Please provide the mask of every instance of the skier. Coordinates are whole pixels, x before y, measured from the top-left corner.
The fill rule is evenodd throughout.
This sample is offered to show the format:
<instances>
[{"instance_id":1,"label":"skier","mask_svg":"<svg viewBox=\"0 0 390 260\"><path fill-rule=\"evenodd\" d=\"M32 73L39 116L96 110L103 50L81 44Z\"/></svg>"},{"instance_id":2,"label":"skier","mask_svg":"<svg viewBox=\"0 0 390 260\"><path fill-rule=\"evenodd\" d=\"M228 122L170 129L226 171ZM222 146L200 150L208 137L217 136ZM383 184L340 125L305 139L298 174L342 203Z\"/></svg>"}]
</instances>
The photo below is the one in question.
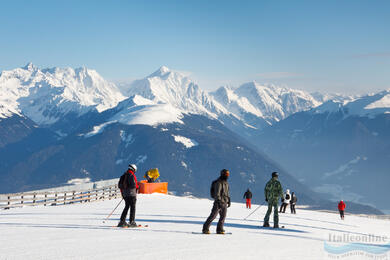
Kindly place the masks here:
<instances>
[{"instance_id":1,"label":"skier","mask_svg":"<svg viewBox=\"0 0 390 260\"><path fill-rule=\"evenodd\" d=\"M280 211L278 212L285 213L287 205L289 204L291 199L290 191L291 190L287 189L285 194L284 195L282 200L282 204L280 208Z\"/></svg>"},{"instance_id":2,"label":"skier","mask_svg":"<svg viewBox=\"0 0 390 260\"><path fill-rule=\"evenodd\" d=\"M214 202L212 210L210 215L207 219L203 226L202 233L206 234L210 234L209 228L212 222L216 217L219 213L220 217L217 226L217 231L216 229L217 234L225 234L223 227L227 212L227 208L231 206L229 191L229 185L227 181L230 174L229 170L223 169L220 173L220 177L216 180L212 182L211 189L210 188L211 197L214 198Z\"/></svg>"},{"instance_id":3,"label":"skier","mask_svg":"<svg viewBox=\"0 0 390 260\"><path fill-rule=\"evenodd\" d=\"M121 176L117 186L120 188L122 196L125 202L125 207L121 215L120 222L118 223L118 227L137 227L135 220L136 205L138 185L137 180L135 173L137 170L137 166L134 164L130 164L127 171ZM125 221L129 209L130 207L130 211L129 224Z\"/></svg>"},{"instance_id":4,"label":"skier","mask_svg":"<svg viewBox=\"0 0 390 260\"><path fill-rule=\"evenodd\" d=\"M278 203L278 199L283 197L283 190L281 185L279 181L278 180L278 173L273 171L271 180L266 184L265 189L265 199L267 203L268 201L268 209L266 214L264 218L264 222L263 226L265 227L269 227L269 221L270 215L272 211L272 208L274 208L274 228L279 228Z\"/></svg>"},{"instance_id":5,"label":"skier","mask_svg":"<svg viewBox=\"0 0 390 260\"><path fill-rule=\"evenodd\" d=\"M296 214L295 205L296 207L297 198L294 192L292 192L291 197L290 204L291 214Z\"/></svg>"},{"instance_id":6,"label":"skier","mask_svg":"<svg viewBox=\"0 0 390 260\"><path fill-rule=\"evenodd\" d=\"M343 200L341 200L338 205L338 207L341 219L344 220L344 211L346 207L346 205Z\"/></svg>"},{"instance_id":7,"label":"skier","mask_svg":"<svg viewBox=\"0 0 390 260\"><path fill-rule=\"evenodd\" d=\"M243 198L247 199L246 200L246 208L251 209L251 205L252 193L249 188L248 188L246 192L244 194Z\"/></svg>"}]
</instances>

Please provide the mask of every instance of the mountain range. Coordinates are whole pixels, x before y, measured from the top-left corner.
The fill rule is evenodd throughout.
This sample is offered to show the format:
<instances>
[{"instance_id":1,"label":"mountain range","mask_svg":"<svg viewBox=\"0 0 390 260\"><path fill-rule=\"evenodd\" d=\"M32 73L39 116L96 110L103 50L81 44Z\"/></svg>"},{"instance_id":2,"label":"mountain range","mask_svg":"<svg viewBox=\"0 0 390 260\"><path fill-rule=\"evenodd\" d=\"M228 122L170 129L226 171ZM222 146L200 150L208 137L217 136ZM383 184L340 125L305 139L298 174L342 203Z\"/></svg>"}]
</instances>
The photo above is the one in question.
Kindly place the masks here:
<instances>
[{"instance_id":1,"label":"mountain range","mask_svg":"<svg viewBox=\"0 0 390 260\"><path fill-rule=\"evenodd\" d=\"M231 179L236 188L232 189L234 200L239 200L246 188L250 187L263 199L263 187L271 172L275 170L281 172L281 179L286 186L300 194L301 202L313 205L331 206L321 193L330 182L316 183L292 166L287 154L295 149L292 145L289 151L283 154L277 149L288 137L276 135L285 122L300 115L322 116L324 110L341 106L343 113L365 113L352 104L362 99L337 95L311 94L303 91L252 82L244 84L237 88L222 87L211 93L205 92L191 79L164 66L147 77L132 82L118 89L116 85L105 80L95 71L85 68L62 68L40 69L30 63L24 67L2 72L0 78L0 193L48 187L62 184L73 178L105 179L119 176L130 162L138 163L141 174L150 168L159 167L163 179L169 181L170 189L180 194L192 194L198 196L208 196L209 184L222 168L229 168L233 174ZM383 100L376 99L366 104L371 109L368 118L386 115L386 110L381 109L379 104L386 101L385 95ZM372 208L351 203L352 208L374 212ZM313 162L312 168L319 166L324 167ZM370 199L363 202L374 204ZM362 198L351 198L357 202Z\"/></svg>"}]
</instances>

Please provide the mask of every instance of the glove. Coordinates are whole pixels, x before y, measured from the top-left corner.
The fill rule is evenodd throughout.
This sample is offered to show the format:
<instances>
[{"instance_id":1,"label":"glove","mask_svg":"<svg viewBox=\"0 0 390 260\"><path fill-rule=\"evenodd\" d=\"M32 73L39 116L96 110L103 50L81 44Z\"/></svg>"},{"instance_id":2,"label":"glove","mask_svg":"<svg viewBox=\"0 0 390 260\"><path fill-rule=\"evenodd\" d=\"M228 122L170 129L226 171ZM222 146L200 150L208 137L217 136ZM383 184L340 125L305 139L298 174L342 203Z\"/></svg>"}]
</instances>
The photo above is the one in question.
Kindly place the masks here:
<instances>
[{"instance_id":1,"label":"glove","mask_svg":"<svg viewBox=\"0 0 390 260\"><path fill-rule=\"evenodd\" d=\"M230 207L231 206L231 202L229 197L228 205L226 206Z\"/></svg>"},{"instance_id":2,"label":"glove","mask_svg":"<svg viewBox=\"0 0 390 260\"><path fill-rule=\"evenodd\" d=\"M265 201L268 202L268 198L265 198Z\"/></svg>"}]
</instances>

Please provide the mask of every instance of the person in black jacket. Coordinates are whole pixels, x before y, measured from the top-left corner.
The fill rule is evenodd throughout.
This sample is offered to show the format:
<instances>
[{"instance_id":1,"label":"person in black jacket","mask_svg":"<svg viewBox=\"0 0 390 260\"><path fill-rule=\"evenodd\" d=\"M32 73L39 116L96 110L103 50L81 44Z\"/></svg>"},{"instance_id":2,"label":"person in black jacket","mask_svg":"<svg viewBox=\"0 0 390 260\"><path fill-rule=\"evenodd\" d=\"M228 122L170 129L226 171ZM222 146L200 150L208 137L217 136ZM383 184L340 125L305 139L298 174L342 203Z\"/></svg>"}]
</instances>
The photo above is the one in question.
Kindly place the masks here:
<instances>
[{"instance_id":1,"label":"person in black jacket","mask_svg":"<svg viewBox=\"0 0 390 260\"><path fill-rule=\"evenodd\" d=\"M295 207L297 202L297 198L294 192L293 191L291 195L290 206L291 212L292 214L296 214L296 212Z\"/></svg>"},{"instance_id":2,"label":"person in black jacket","mask_svg":"<svg viewBox=\"0 0 390 260\"><path fill-rule=\"evenodd\" d=\"M225 230L223 228L224 223L227 213L227 208L231 205L229 189L229 185L227 181L230 174L229 170L223 169L220 173L220 177L212 183L210 192L212 197L214 198L214 202L212 210L209 216L203 226L202 233L206 234L210 234L209 228L212 222L216 217L219 213L220 217L217 226L217 234L225 234Z\"/></svg>"},{"instance_id":3,"label":"person in black jacket","mask_svg":"<svg viewBox=\"0 0 390 260\"><path fill-rule=\"evenodd\" d=\"M121 215L120 222L118 223L118 227L136 227L137 225L135 221L136 203L136 199L138 187L137 179L135 173L137 169L136 164L130 164L127 171L121 176L117 186L120 188L122 196L125 202L125 207ZM129 224L125 221L129 209L130 207L130 213Z\"/></svg>"},{"instance_id":4,"label":"person in black jacket","mask_svg":"<svg viewBox=\"0 0 390 260\"><path fill-rule=\"evenodd\" d=\"M246 192L244 194L243 198L247 199L246 200L246 208L251 209L251 204L252 194L249 188L248 188Z\"/></svg>"}]
</instances>

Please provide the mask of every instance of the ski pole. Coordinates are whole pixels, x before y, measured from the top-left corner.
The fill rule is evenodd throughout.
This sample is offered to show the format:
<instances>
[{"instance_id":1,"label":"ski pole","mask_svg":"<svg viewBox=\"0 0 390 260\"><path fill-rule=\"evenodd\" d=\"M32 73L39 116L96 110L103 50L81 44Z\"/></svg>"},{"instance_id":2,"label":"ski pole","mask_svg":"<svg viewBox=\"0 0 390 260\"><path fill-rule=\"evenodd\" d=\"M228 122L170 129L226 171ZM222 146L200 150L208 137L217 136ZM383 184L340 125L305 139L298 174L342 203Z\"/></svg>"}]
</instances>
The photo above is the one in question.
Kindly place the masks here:
<instances>
[{"instance_id":1,"label":"ski pole","mask_svg":"<svg viewBox=\"0 0 390 260\"><path fill-rule=\"evenodd\" d=\"M260 205L252 212L246 217L242 220L245 220L254 213L262 206L266 203L264 201L264 203Z\"/></svg>"},{"instance_id":2,"label":"ski pole","mask_svg":"<svg viewBox=\"0 0 390 260\"><path fill-rule=\"evenodd\" d=\"M121 203L123 201L123 197L122 199L113 210L103 221L104 224L105 222L114 212Z\"/></svg>"}]
</instances>

